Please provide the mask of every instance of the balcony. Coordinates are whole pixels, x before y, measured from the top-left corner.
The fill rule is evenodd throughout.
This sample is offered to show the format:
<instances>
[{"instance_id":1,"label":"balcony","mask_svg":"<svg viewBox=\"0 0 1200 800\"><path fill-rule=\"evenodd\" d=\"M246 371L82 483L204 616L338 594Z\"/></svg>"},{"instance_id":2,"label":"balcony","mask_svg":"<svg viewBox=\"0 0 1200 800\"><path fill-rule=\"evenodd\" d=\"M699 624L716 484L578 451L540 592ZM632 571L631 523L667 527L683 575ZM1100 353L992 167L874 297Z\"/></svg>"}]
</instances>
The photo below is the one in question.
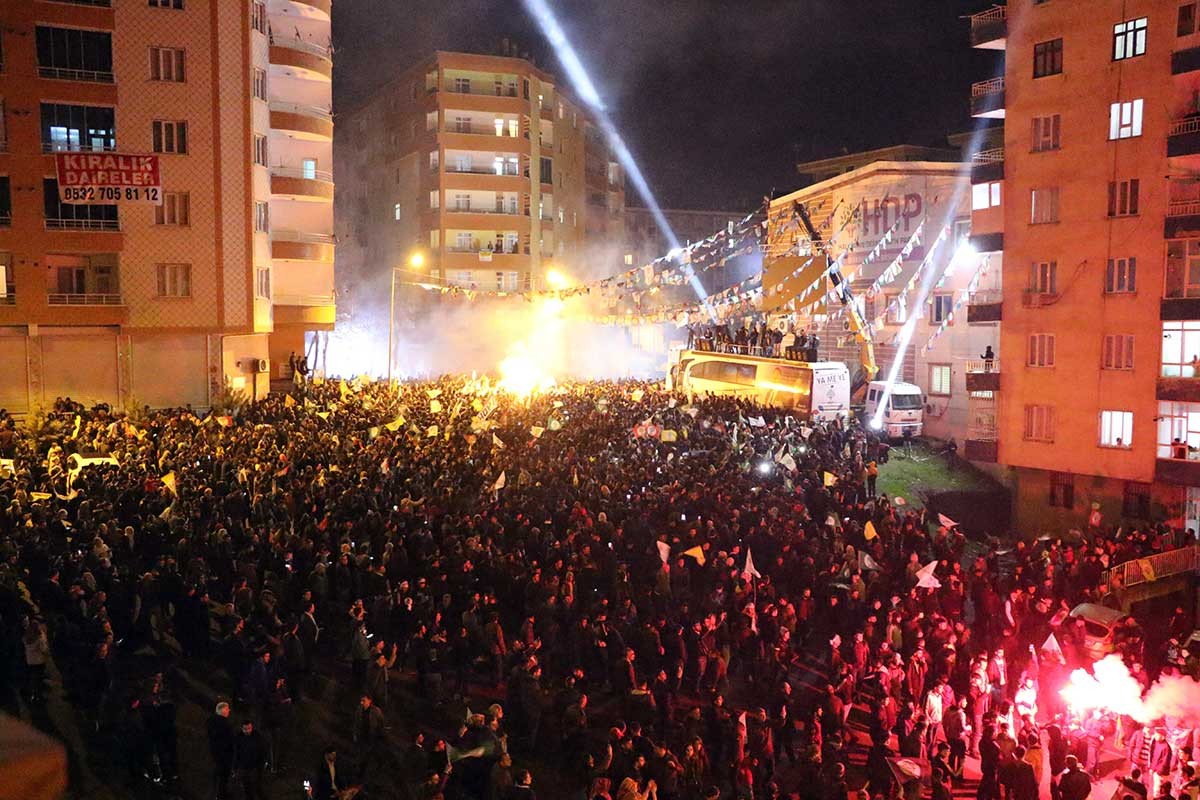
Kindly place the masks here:
<instances>
[{"instance_id":1,"label":"balcony","mask_svg":"<svg viewBox=\"0 0 1200 800\"><path fill-rule=\"evenodd\" d=\"M271 65L293 69L297 77L326 81L331 81L333 64L329 48L299 39L282 36L277 38L273 37L269 49L269 60Z\"/></svg>"},{"instance_id":2,"label":"balcony","mask_svg":"<svg viewBox=\"0 0 1200 800\"><path fill-rule=\"evenodd\" d=\"M68 81L112 84L115 80L113 71L98 71L39 65L38 70L39 77L46 79Z\"/></svg>"},{"instance_id":3,"label":"balcony","mask_svg":"<svg viewBox=\"0 0 1200 800\"><path fill-rule=\"evenodd\" d=\"M291 2L297 5L307 7L316 11L326 19L331 19L331 0L291 0ZM314 15L305 15L309 17Z\"/></svg>"},{"instance_id":4,"label":"balcony","mask_svg":"<svg viewBox=\"0 0 1200 800\"><path fill-rule=\"evenodd\" d=\"M971 25L970 40L972 48L999 50L1005 49L1007 32L1007 7L1003 5L998 5L986 11L975 14L970 17Z\"/></svg>"},{"instance_id":5,"label":"balcony","mask_svg":"<svg viewBox=\"0 0 1200 800\"><path fill-rule=\"evenodd\" d=\"M1200 115L1181 119L1173 120L1168 130L1167 147L1167 154L1169 158L1182 159L1181 166L1200 165L1200 159L1192 158L1200 155Z\"/></svg>"},{"instance_id":6,"label":"balcony","mask_svg":"<svg viewBox=\"0 0 1200 800\"><path fill-rule=\"evenodd\" d=\"M334 195L334 185L332 181L332 173L326 171L278 166L270 168L271 189L272 195L298 201L323 202L332 202Z\"/></svg>"},{"instance_id":7,"label":"balcony","mask_svg":"<svg viewBox=\"0 0 1200 800\"><path fill-rule=\"evenodd\" d=\"M503 176L518 177L518 172L515 167L510 169L506 166L503 172L496 172L495 168L477 167L460 167L448 165L444 171L448 174L462 174Z\"/></svg>"},{"instance_id":8,"label":"balcony","mask_svg":"<svg viewBox=\"0 0 1200 800\"><path fill-rule=\"evenodd\" d=\"M1169 239L1194 238L1200 235L1200 199L1182 198L1168 200L1166 218L1164 224L1164 238ZM1193 187L1193 191L1200 187Z\"/></svg>"},{"instance_id":9,"label":"balcony","mask_svg":"<svg viewBox=\"0 0 1200 800\"><path fill-rule=\"evenodd\" d=\"M1200 70L1200 46L1174 51L1171 60L1171 71L1173 75L1185 74L1193 71Z\"/></svg>"},{"instance_id":10,"label":"balcony","mask_svg":"<svg viewBox=\"0 0 1200 800\"><path fill-rule=\"evenodd\" d=\"M286 131L292 138L316 141L332 141L334 128L332 116L328 109L317 106L271 101L269 105L270 117L270 126L273 130Z\"/></svg>"},{"instance_id":11,"label":"balcony","mask_svg":"<svg viewBox=\"0 0 1200 800\"><path fill-rule=\"evenodd\" d=\"M980 151L972 157L971 180L972 184L985 183L1004 179L1004 146Z\"/></svg>"},{"instance_id":12,"label":"balcony","mask_svg":"<svg viewBox=\"0 0 1200 800\"><path fill-rule=\"evenodd\" d=\"M118 219L87 219L65 218L46 218L44 228L48 231L86 231L119 232L121 227Z\"/></svg>"},{"instance_id":13,"label":"balcony","mask_svg":"<svg viewBox=\"0 0 1200 800\"><path fill-rule=\"evenodd\" d=\"M1165 377L1159 376L1156 381L1156 397L1160 400L1179 402L1195 402L1200 403L1200 378L1192 377Z\"/></svg>"},{"instance_id":14,"label":"balcony","mask_svg":"<svg viewBox=\"0 0 1200 800\"><path fill-rule=\"evenodd\" d=\"M517 217L520 216L529 216L524 212L515 208L491 208L472 206L450 206L445 209L445 213L452 214L488 215L507 216Z\"/></svg>"},{"instance_id":15,"label":"balcony","mask_svg":"<svg viewBox=\"0 0 1200 800\"><path fill-rule=\"evenodd\" d=\"M336 314L336 297L332 294L310 295L276 294L272 297L274 325L279 326L300 326L310 330L333 330Z\"/></svg>"},{"instance_id":16,"label":"balcony","mask_svg":"<svg viewBox=\"0 0 1200 800\"><path fill-rule=\"evenodd\" d=\"M1005 115L1005 77L998 77L986 81L974 83L971 90L971 116L979 118L1003 119Z\"/></svg>"},{"instance_id":17,"label":"balcony","mask_svg":"<svg viewBox=\"0 0 1200 800\"><path fill-rule=\"evenodd\" d=\"M1060 295L1055 292L1050 292L1030 289L1022 291L1022 305L1027 308L1039 308L1049 306L1055 304L1058 300Z\"/></svg>"},{"instance_id":18,"label":"balcony","mask_svg":"<svg viewBox=\"0 0 1200 800\"><path fill-rule=\"evenodd\" d=\"M447 133L478 136L487 136L504 139L518 140L528 138L523 136L515 136L511 134L510 129L506 128L498 129L493 125L459 124L451 124L444 127L443 131Z\"/></svg>"},{"instance_id":19,"label":"balcony","mask_svg":"<svg viewBox=\"0 0 1200 800\"><path fill-rule=\"evenodd\" d=\"M333 263L335 250L335 237L330 234L309 233L285 230L272 230L271 235L271 255L273 260L290 261L307 261L321 263Z\"/></svg>"},{"instance_id":20,"label":"balcony","mask_svg":"<svg viewBox=\"0 0 1200 800\"><path fill-rule=\"evenodd\" d=\"M1197 454L1189 452L1189 457L1185 459L1164 458L1160 457L1155 460L1155 480L1178 485L1189 486L1200 486L1200 461L1192 457Z\"/></svg>"},{"instance_id":21,"label":"balcony","mask_svg":"<svg viewBox=\"0 0 1200 800\"><path fill-rule=\"evenodd\" d=\"M992 233L973 233L969 236L968 241L977 253L998 253L1002 252L1004 248L1002 232L994 232Z\"/></svg>"},{"instance_id":22,"label":"balcony","mask_svg":"<svg viewBox=\"0 0 1200 800\"><path fill-rule=\"evenodd\" d=\"M124 306L121 294L105 294L89 293L85 294L67 293L55 293L47 295L48 304L55 306Z\"/></svg>"},{"instance_id":23,"label":"balcony","mask_svg":"<svg viewBox=\"0 0 1200 800\"><path fill-rule=\"evenodd\" d=\"M1001 322L1002 318L1002 292L998 290L987 290L970 293L967 306L967 324L989 324Z\"/></svg>"},{"instance_id":24,"label":"balcony","mask_svg":"<svg viewBox=\"0 0 1200 800\"><path fill-rule=\"evenodd\" d=\"M474 96L518 98L519 94L517 85L505 85L498 87L493 83L489 83L482 80L476 81L471 81L469 85L457 85L451 79L446 82L445 90L448 94ZM432 87L430 91L436 91L436 87Z\"/></svg>"},{"instance_id":25,"label":"balcony","mask_svg":"<svg viewBox=\"0 0 1200 800\"><path fill-rule=\"evenodd\" d=\"M994 392L1000 390L1000 362L997 357L989 361L982 359L963 359L963 365L967 392Z\"/></svg>"}]
</instances>

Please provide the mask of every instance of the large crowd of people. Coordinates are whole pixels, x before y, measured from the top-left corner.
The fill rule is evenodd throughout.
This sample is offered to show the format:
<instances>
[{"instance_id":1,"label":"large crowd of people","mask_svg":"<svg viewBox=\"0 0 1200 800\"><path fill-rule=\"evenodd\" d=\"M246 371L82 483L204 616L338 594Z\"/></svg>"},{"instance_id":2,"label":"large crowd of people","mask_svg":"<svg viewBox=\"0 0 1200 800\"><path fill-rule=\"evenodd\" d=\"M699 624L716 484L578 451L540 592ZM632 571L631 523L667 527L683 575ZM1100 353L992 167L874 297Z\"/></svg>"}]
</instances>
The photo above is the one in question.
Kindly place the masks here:
<instances>
[{"instance_id":1,"label":"large crowd of people","mask_svg":"<svg viewBox=\"0 0 1200 800\"><path fill-rule=\"evenodd\" d=\"M1050 538L977 548L919 505L875 490L884 444L853 422L812 423L735 398L681 398L645 383L566 383L530 398L511 397L476 379L451 377L424 383L312 382L232 412L159 411L127 416L63 401L49 419L20 427L0 417L0 681L9 709L44 705L49 680L70 699L89 748L104 748L122 786L169 785L179 772L177 717L180 704L206 702L212 797L292 797L297 790L270 777L281 764L301 772L312 797L637 800L813 798L950 796L968 758L979 758L979 799L1034 800L1045 769L1060 800L1084 800L1098 771L1099 741L1116 730L1142 772L1128 776L1134 798L1196 795L1194 739L1178 725L1141 728L1128 719L1072 719L1051 687L1091 660L1086 623L1065 614L1080 602L1120 606L1122 587L1104 583L1106 567L1190 543L1164 525L1072 539ZM1115 647L1147 682L1167 671L1197 672L1196 660L1167 659L1169 639L1186 640L1194 621L1182 608L1164 625L1122 624ZM310 703L338 704L338 735L317 743L298 721ZM179 673L203 674L213 696L184 691ZM915 781L903 767L912 762L932 765ZM134 669L151 652L154 671Z\"/></svg>"}]
</instances>

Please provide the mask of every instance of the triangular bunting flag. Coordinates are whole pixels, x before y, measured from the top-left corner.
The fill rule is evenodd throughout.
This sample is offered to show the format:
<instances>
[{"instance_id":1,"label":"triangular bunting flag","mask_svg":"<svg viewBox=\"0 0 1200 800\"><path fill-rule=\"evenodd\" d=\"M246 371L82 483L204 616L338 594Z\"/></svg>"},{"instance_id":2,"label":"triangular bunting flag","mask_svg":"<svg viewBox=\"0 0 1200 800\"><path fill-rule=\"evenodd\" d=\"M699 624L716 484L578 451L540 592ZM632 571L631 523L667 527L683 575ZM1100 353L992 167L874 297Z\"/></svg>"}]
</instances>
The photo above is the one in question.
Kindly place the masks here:
<instances>
[{"instance_id":1,"label":"triangular bunting flag","mask_svg":"<svg viewBox=\"0 0 1200 800\"><path fill-rule=\"evenodd\" d=\"M688 556L696 560L699 565L704 566L706 562L706 558L702 548L699 545L683 551L683 555Z\"/></svg>"},{"instance_id":2,"label":"triangular bunting flag","mask_svg":"<svg viewBox=\"0 0 1200 800\"><path fill-rule=\"evenodd\" d=\"M878 537L878 534L872 521L868 520L865 525L864 530L864 539L871 541Z\"/></svg>"}]
</instances>

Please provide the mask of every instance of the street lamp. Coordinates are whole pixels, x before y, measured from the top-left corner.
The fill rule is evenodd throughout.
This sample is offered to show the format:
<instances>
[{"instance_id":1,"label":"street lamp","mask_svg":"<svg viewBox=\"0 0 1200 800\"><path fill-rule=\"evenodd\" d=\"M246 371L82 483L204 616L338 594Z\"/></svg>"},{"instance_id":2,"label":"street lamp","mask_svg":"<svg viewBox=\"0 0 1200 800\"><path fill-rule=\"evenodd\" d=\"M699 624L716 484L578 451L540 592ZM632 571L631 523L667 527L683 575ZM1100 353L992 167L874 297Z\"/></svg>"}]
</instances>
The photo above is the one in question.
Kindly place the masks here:
<instances>
[{"instance_id":1,"label":"street lamp","mask_svg":"<svg viewBox=\"0 0 1200 800\"><path fill-rule=\"evenodd\" d=\"M389 314L387 365L387 379L390 384L393 374L394 321L394 309L397 272L401 271L400 267L393 266L391 270L391 277ZM424 254L420 250L412 252L408 260L408 266L413 270L420 270L425 264Z\"/></svg>"}]
</instances>

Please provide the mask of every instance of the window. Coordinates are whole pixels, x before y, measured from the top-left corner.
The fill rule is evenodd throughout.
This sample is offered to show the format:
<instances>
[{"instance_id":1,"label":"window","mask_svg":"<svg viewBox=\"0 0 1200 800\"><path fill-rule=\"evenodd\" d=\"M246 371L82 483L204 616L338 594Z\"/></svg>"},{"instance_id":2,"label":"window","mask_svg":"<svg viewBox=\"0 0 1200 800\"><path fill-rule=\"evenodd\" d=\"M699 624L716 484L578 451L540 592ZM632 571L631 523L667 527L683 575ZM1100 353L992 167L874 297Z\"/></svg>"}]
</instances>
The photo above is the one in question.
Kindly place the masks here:
<instances>
[{"instance_id":1,"label":"window","mask_svg":"<svg viewBox=\"0 0 1200 800\"><path fill-rule=\"evenodd\" d=\"M1074 504L1074 488L1073 475L1069 473L1057 472L1051 472L1049 478L1049 505L1066 509L1072 509Z\"/></svg>"},{"instance_id":2,"label":"window","mask_svg":"<svg viewBox=\"0 0 1200 800\"><path fill-rule=\"evenodd\" d=\"M906 296L898 294L885 295L886 309L885 323L888 325L901 325L905 323L907 319Z\"/></svg>"},{"instance_id":3,"label":"window","mask_svg":"<svg viewBox=\"0 0 1200 800\"><path fill-rule=\"evenodd\" d=\"M1132 446L1132 433L1133 413L1129 411L1103 410L1100 414L1100 447L1128 448Z\"/></svg>"},{"instance_id":4,"label":"window","mask_svg":"<svg viewBox=\"0 0 1200 800\"><path fill-rule=\"evenodd\" d=\"M1144 17L1118 23L1114 26L1113 41L1113 60L1121 60L1145 54L1148 19Z\"/></svg>"},{"instance_id":5,"label":"window","mask_svg":"<svg viewBox=\"0 0 1200 800\"><path fill-rule=\"evenodd\" d=\"M12 213L11 190L11 185L9 176L0 176L0 227L6 227L11 225Z\"/></svg>"},{"instance_id":6,"label":"window","mask_svg":"<svg viewBox=\"0 0 1200 800\"><path fill-rule=\"evenodd\" d=\"M1047 116L1032 118L1031 149L1034 152L1042 152L1060 149L1061 115L1055 114Z\"/></svg>"},{"instance_id":7,"label":"window","mask_svg":"<svg viewBox=\"0 0 1200 800\"><path fill-rule=\"evenodd\" d=\"M171 48L151 47L149 51L150 67L150 78L155 81L174 82L183 82L185 78L185 55L184 50Z\"/></svg>"},{"instance_id":8,"label":"window","mask_svg":"<svg viewBox=\"0 0 1200 800\"><path fill-rule=\"evenodd\" d=\"M1027 365L1034 367L1053 367L1055 363L1055 334L1031 334L1028 341Z\"/></svg>"},{"instance_id":9,"label":"window","mask_svg":"<svg viewBox=\"0 0 1200 800\"><path fill-rule=\"evenodd\" d=\"M267 14L265 3L259 2L253 2L251 5L251 25L253 30L261 34L266 35L268 31Z\"/></svg>"},{"instance_id":10,"label":"window","mask_svg":"<svg viewBox=\"0 0 1200 800\"><path fill-rule=\"evenodd\" d=\"M1059 188L1054 188L1031 189L1031 224L1040 224L1055 223L1059 221Z\"/></svg>"},{"instance_id":11,"label":"window","mask_svg":"<svg viewBox=\"0 0 1200 800\"><path fill-rule=\"evenodd\" d=\"M512 292L518 290L518 273L514 271L507 272L495 272L496 284L497 291Z\"/></svg>"},{"instance_id":12,"label":"window","mask_svg":"<svg viewBox=\"0 0 1200 800\"><path fill-rule=\"evenodd\" d=\"M1134 336L1125 334L1110 334L1103 337L1102 368L1108 370L1132 370L1134 365L1133 358Z\"/></svg>"},{"instance_id":13,"label":"window","mask_svg":"<svg viewBox=\"0 0 1200 800\"><path fill-rule=\"evenodd\" d=\"M1000 206L1001 202L1001 185L999 181L994 182L977 184L972 187L972 210L980 210Z\"/></svg>"},{"instance_id":14,"label":"window","mask_svg":"<svg viewBox=\"0 0 1200 800\"><path fill-rule=\"evenodd\" d=\"M155 120L152 124L152 132L153 152L162 153L187 154L187 121L169 121Z\"/></svg>"},{"instance_id":15,"label":"window","mask_svg":"<svg viewBox=\"0 0 1200 800\"><path fill-rule=\"evenodd\" d=\"M1162 325L1161 344L1161 376L1166 377L1175 377L1192 378L1200 377L1200 321L1163 321Z\"/></svg>"},{"instance_id":16,"label":"window","mask_svg":"<svg viewBox=\"0 0 1200 800\"><path fill-rule=\"evenodd\" d=\"M1132 257L1120 258L1109 259L1107 263L1105 283L1105 292L1110 294L1121 293L1136 293L1136 258Z\"/></svg>"},{"instance_id":17,"label":"window","mask_svg":"<svg viewBox=\"0 0 1200 800\"><path fill-rule=\"evenodd\" d=\"M46 78L113 83L112 36L110 32L95 31L72 28L57 28L38 25L36 29L36 45L39 76Z\"/></svg>"},{"instance_id":18,"label":"window","mask_svg":"<svg viewBox=\"0 0 1200 800\"><path fill-rule=\"evenodd\" d=\"M1057 266L1056 261L1042 261L1031 264L1030 284L1029 288L1032 293L1053 295L1057 293Z\"/></svg>"},{"instance_id":19,"label":"window","mask_svg":"<svg viewBox=\"0 0 1200 800\"><path fill-rule=\"evenodd\" d=\"M951 378L952 374L951 365L947 364L929 364L929 374L928 391L930 395L947 396L951 395Z\"/></svg>"},{"instance_id":20,"label":"window","mask_svg":"<svg viewBox=\"0 0 1200 800\"><path fill-rule=\"evenodd\" d=\"M271 299L271 273L269 268L256 268L255 293L258 298L267 299Z\"/></svg>"},{"instance_id":21,"label":"window","mask_svg":"<svg viewBox=\"0 0 1200 800\"><path fill-rule=\"evenodd\" d=\"M253 163L262 166L266 166L268 162L268 155L267 148L268 146L267 137L255 134L253 141Z\"/></svg>"},{"instance_id":22,"label":"window","mask_svg":"<svg viewBox=\"0 0 1200 800\"><path fill-rule=\"evenodd\" d=\"M469 211L471 208L471 195L464 193L457 193L454 197L454 211Z\"/></svg>"},{"instance_id":23,"label":"window","mask_svg":"<svg viewBox=\"0 0 1200 800\"><path fill-rule=\"evenodd\" d=\"M468 78L459 77L454 79L454 91L460 93L471 93L471 80Z\"/></svg>"},{"instance_id":24,"label":"window","mask_svg":"<svg viewBox=\"0 0 1200 800\"><path fill-rule=\"evenodd\" d=\"M1139 179L1132 179L1127 181L1109 182L1108 207L1108 217L1138 215L1138 209Z\"/></svg>"},{"instance_id":25,"label":"window","mask_svg":"<svg viewBox=\"0 0 1200 800\"><path fill-rule=\"evenodd\" d=\"M1197 5L1194 1L1179 5L1177 19L1177 36L1186 36L1190 35L1196 31L1197 9Z\"/></svg>"},{"instance_id":26,"label":"window","mask_svg":"<svg viewBox=\"0 0 1200 800\"><path fill-rule=\"evenodd\" d=\"M1173 458L1194 460L1200 457L1200 403L1158 401L1158 411L1157 444L1156 454L1157 458Z\"/></svg>"},{"instance_id":27,"label":"window","mask_svg":"<svg viewBox=\"0 0 1200 800\"><path fill-rule=\"evenodd\" d=\"M155 207L155 224L162 225L187 226L190 222L190 198L188 192L164 192L161 205Z\"/></svg>"},{"instance_id":28,"label":"window","mask_svg":"<svg viewBox=\"0 0 1200 800\"><path fill-rule=\"evenodd\" d=\"M1061 73L1063 68L1063 40L1061 38L1034 45L1034 57L1033 78L1039 78Z\"/></svg>"},{"instance_id":29,"label":"window","mask_svg":"<svg viewBox=\"0 0 1200 800\"><path fill-rule=\"evenodd\" d=\"M157 273L157 297L172 297L179 298L191 296L191 265L186 263L161 263L156 265Z\"/></svg>"},{"instance_id":30,"label":"window","mask_svg":"<svg viewBox=\"0 0 1200 800\"><path fill-rule=\"evenodd\" d=\"M148 0L148 6L167 9L184 10L184 0Z\"/></svg>"},{"instance_id":31,"label":"window","mask_svg":"<svg viewBox=\"0 0 1200 800\"><path fill-rule=\"evenodd\" d=\"M44 215L49 227L56 229L78 229L119 230L118 206L114 204L96 205L89 205L65 203L60 201L58 183L55 178L43 178L43 193Z\"/></svg>"},{"instance_id":32,"label":"window","mask_svg":"<svg viewBox=\"0 0 1200 800\"><path fill-rule=\"evenodd\" d=\"M460 231L456 233L455 245L455 249L461 251L469 251L476 249L473 241L473 237L470 232Z\"/></svg>"},{"instance_id":33,"label":"window","mask_svg":"<svg viewBox=\"0 0 1200 800\"><path fill-rule=\"evenodd\" d=\"M270 229L270 207L268 202L262 201L256 201L254 205L255 215L255 232L269 233Z\"/></svg>"},{"instance_id":34,"label":"window","mask_svg":"<svg viewBox=\"0 0 1200 800\"><path fill-rule=\"evenodd\" d=\"M317 159L313 158L304 158L301 162L301 174L303 178L310 180L316 180L317 164Z\"/></svg>"},{"instance_id":35,"label":"window","mask_svg":"<svg viewBox=\"0 0 1200 800\"><path fill-rule=\"evenodd\" d=\"M432 171L436 171L439 169L440 159L439 151L430 151L429 158L429 169Z\"/></svg>"},{"instance_id":36,"label":"window","mask_svg":"<svg viewBox=\"0 0 1200 800\"><path fill-rule=\"evenodd\" d=\"M1146 520L1150 518L1150 507L1151 485L1147 483L1126 482L1124 486L1122 513L1124 517Z\"/></svg>"},{"instance_id":37,"label":"window","mask_svg":"<svg viewBox=\"0 0 1200 800\"><path fill-rule=\"evenodd\" d=\"M934 294L931 299L929 323L933 325L939 325L949 320L953 310L953 294Z\"/></svg>"},{"instance_id":38,"label":"window","mask_svg":"<svg viewBox=\"0 0 1200 800\"><path fill-rule=\"evenodd\" d=\"M1200 238L1172 240L1167 242L1167 255L1165 295L1169 298L1200 298Z\"/></svg>"},{"instance_id":39,"label":"window","mask_svg":"<svg viewBox=\"0 0 1200 800\"><path fill-rule=\"evenodd\" d=\"M98 151L115 151L115 127L114 108L50 103L42 102L40 106L42 145L44 152L75 151L85 150ZM4 138L0 130L0 141Z\"/></svg>"},{"instance_id":40,"label":"window","mask_svg":"<svg viewBox=\"0 0 1200 800\"><path fill-rule=\"evenodd\" d=\"M394 221L400 221L402 217L402 208L401 203L397 202L393 206L393 217Z\"/></svg>"},{"instance_id":41,"label":"window","mask_svg":"<svg viewBox=\"0 0 1200 800\"><path fill-rule=\"evenodd\" d=\"M1111 103L1110 108L1110 122L1109 139L1112 140L1136 137L1142 134L1144 100L1140 98L1131 101Z\"/></svg>"},{"instance_id":42,"label":"window","mask_svg":"<svg viewBox=\"0 0 1200 800\"><path fill-rule=\"evenodd\" d=\"M553 184L553 176L552 159L543 157L544 158L540 158L540 179L543 184Z\"/></svg>"},{"instance_id":43,"label":"window","mask_svg":"<svg viewBox=\"0 0 1200 800\"><path fill-rule=\"evenodd\" d=\"M252 85L254 98L266 101L267 97L267 91L266 87L267 75L266 71L255 67L253 74L253 81Z\"/></svg>"},{"instance_id":44,"label":"window","mask_svg":"<svg viewBox=\"0 0 1200 800\"><path fill-rule=\"evenodd\" d=\"M1046 405L1025 405L1024 410L1024 439L1035 441L1054 441L1054 407Z\"/></svg>"},{"instance_id":45,"label":"window","mask_svg":"<svg viewBox=\"0 0 1200 800\"><path fill-rule=\"evenodd\" d=\"M437 190L432 190L429 194L430 209L438 209L440 206L440 192Z\"/></svg>"},{"instance_id":46,"label":"window","mask_svg":"<svg viewBox=\"0 0 1200 800\"><path fill-rule=\"evenodd\" d=\"M469 287L473 285L473 273L469 270L459 270L452 273L448 283L463 287Z\"/></svg>"}]
</instances>

